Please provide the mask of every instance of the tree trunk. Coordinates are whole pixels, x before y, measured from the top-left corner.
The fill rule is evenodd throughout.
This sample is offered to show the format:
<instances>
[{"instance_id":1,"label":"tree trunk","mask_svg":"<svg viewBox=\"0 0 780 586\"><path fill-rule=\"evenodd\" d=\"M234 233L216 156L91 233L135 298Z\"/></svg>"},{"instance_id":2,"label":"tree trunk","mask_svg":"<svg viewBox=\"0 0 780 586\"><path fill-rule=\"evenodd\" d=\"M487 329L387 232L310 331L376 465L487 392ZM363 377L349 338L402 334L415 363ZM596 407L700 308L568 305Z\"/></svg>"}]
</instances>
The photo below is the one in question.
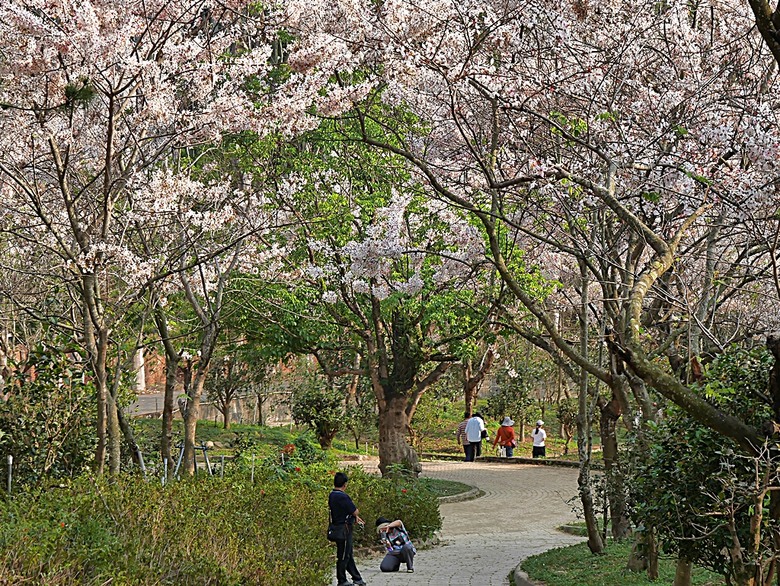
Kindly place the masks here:
<instances>
[{"instance_id":1,"label":"tree trunk","mask_svg":"<svg viewBox=\"0 0 780 586\"><path fill-rule=\"evenodd\" d=\"M612 526L611 532L614 539L621 540L627 537L630 533L630 525L626 511L625 491L622 472L620 467L616 428L622 412L620 404L614 396L609 402L600 397L598 403L601 412L600 421L600 433L606 481L606 490Z\"/></svg>"},{"instance_id":2,"label":"tree trunk","mask_svg":"<svg viewBox=\"0 0 780 586\"><path fill-rule=\"evenodd\" d=\"M635 535L635 539L627 563L626 569L632 572L639 572L647 570L648 564L647 551L647 535L643 532L637 532Z\"/></svg>"},{"instance_id":3,"label":"tree trunk","mask_svg":"<svg viewBox=\"0 0 780 586\"><path fill-rule=\"evenodd\" d=\"M772 435L776 436L780 419L780 334L773 333L767 336L766 346L773 355L775 361L769 378L768 391L773 403L773 421L771 427ZM776 490L771 490L770 495L769 514L772 527L777 527L780 522L780 493ZM777 563L774 559L767 569L764 583L769 586L776 574L778 583L780 585L780 574L777 570ZM776 554L780 551L780 532L776 529L772 533L773 546Z\"/></svg>"},{"instance_id":4,"label":"tree trunk","mask_svg":"<svg viewBox=\"0 0 780 586\"><path fill-rule=\"evenodd\" d=\"M777 527L780 520L780 495L777 490L770 491L770 498L769 513L771 526ZM766 586L770 586L776 574L778 582L780 584L780 573L777 572L777 561L773 559L769 564L766 571L766 576L764 582ZM780 549L780 533L776 529L772 533L772 542L776 556Z\"/></svg>"},{"instance_id":5,"label":"tree trunk","mask_svg":"<svg viewBox=\"0 0 780 586\"><path fill-rule=\"evenodd\" d=\"M476 394L477 384L470 384L471 376L471 364L469 360L463 364L463 375L464 401L465 411L470 418L473 414L476 401Z\"/></svg>"},{"instance_id":6,"label":"tree trunk","mask_svg":"<svg viewBox=\"0 0 780 586\"><path fill-rule=\"evenodd\" d=\"M119 475L121 463L121 441L122 437L117 414L117 406L108 384L108 377L107 360L109 341L107 328L101 328L96 331L95 344L96 359L93 364L98 390L98 396L102 398L103 404L105 435L107 451L110 476ZM102 473L105 460L105 452L99 464L99 469Z\"/></svg>"},{"instance_id":7,"label":"tree trunk","mask_svg":"<svg viewBox=\"0 0 780 586\"><path fill-rule=\"evenodd\" d=\"M132 460L139 470L145 475L145 465L142 454L138 445L134 438L134 433L130 424L119 409L117 412L118 418L118 424L122 432L125 442L129 449Z\"/></svg>"},{"instance_id":8,"label":"tree trunk","mask_svg":"<svg viewBox=\"0 0 780 586\"><path fill-rule=\"evenodd\" d=\"M94 470L98 475L103 475L107 451L107 400L108 392L104 361L101 369L101 357L99 353L93 316L97 308L93 296L93 289L95 285L95 274L84 274L82 278L82 317L86 350L88 351L91 368L95 378L96 404L97 410L96 433L97 441L95 453Z\"/></svg>"},{"instance_id":9,"label":"tree trunk","mask_svg":"<svg viewBox=\"0 0 780 586\"><path fill-rule=\"evenodd\" d=\"M470 417L473 413L473 409L477 402L479 386L484 379L491 368L495 358L495 353L491 345L485 352L480 364L475 373L470 360L464 364L464 393L466 410Z\"/></svg>"},{"instance_id":10,"label":"tree trunk","mask_svg":"<svg viewBox=\"0 0 780 586\"><path fill-rule=\"evenodd\" d=\"M183 461L184 471L190 475L195 475L195 444L197 423L200 412L200 403L206 376L206 370L201 363L199 364L187 401L187 408L184 423L184 448Z\"/></svg>"},{"instance_id":11,"label":"tree trunk","mask_svg":"<svg viewBox=\"0 0 780 586\"><path fill-rule=\"evenodd\" d=\"M165 354L165 377L164 396L162 416L162 432L160 450L162 461L168 463L168 468L171 473L176 468L172 455L172 428L174 397L177 380L178 366L181 357L172 345L166 315L158 305L154 312L154 318L163 346ZM154 299L155 303L160 303L155 295Z\"/></svg>"},{"instance_id":12,"label":"tree trunk","mask_svg":"<svg viewBox=\"0 0 780 586\"><path fill-rule=\"evenodd\" d=\"M165 359L165 379L164 396L162 416L162 433L160 449L162 461L167 463L169 471L172 472L176 466L172 456L172 428L174 397L177 379L178 366L179 356L171 356L166 350Z\"/></svg>"},{"instance_id":13,"label":"tree trunk","mask_svg":"<svg viewBox=\"0 0 780 586\"><path fill-rule=\"evenodd\" d=\"M579 469L578 482L580 498L583 508L583 514L585 519L588 538L587 544L591 552L595 554L602 554L604 550L604 544L599 529L593 502L590 474L591 448L591 416L589 401L590 400L588 372L582 367L580 373L577 425L578 437ZM580 350L583 356L588 356L588 321L587 317L588 297L587 268L584 260L580 260L580 267L582 280L581 289L580 322Z\"/></svg>"},{"instance_id":14,"label":"tree trunk","mask_svg":"<svg viewBox=\"0 0 780 586\"><path fill-rule=\"evenodd\" d=\"M418 475L422 469L415 451L408 443L406 439L408 434L409 420L407 413L407 398L403 396L395 396L387 400L384 409L380 409L379 418L379 469L384 477L390 472L389 466L394 465L401 465Z\"/></svg>"},{"instance_id":15,"label":"tree trunk","mask_svg":"<svg viewBox=\"0 0 780 586\"><path fill-rule=\"evenodd\" d=\"M107 400L106 404L107 412L107 427L109 455L109 475L116 476L120 473L121 467L121 441L122 437L118 412L119 408L114 395L111 391L107 389ZM101 329L98 338L99 343L98 354L101 358L101 362L100 366L101 370L100 377L103 385L107 386L107 372L106 363L108 348L108 333L105 329Z\"/></svg>"},{"instance_id":16,"label":"tree trunk","mask_svg":"<svg viewBox=\"0 0 780 586\"><path fill-rule=\"evenodd\" d=\"M337 431L328 427L325 429L317 429L317 436L318 442L323 450L329 450L332 446L333 441L337 433Z\"/></svg>"},{"instance_id":17,"label":"tree trunk","mask_svg":"<svg viewBox=\"0 0 780 586\"><path fill-rule=\"evenodd\" d=\"M691 575L692 565L689 561L682 557L679 557L677 561L674 581L672 586L691 586Z\"/></svg>"},{"instance_id":18,"label":"tree trunk","mask_svg":"<svg viewBox=\"0 0 780 586\"><path fill-rule=\"evenodd\" d=\"M648 535L647 550L648 559L647 576L649 580L653 581L657 580L659 574L658 561L659 563L658 546L656 538L656 532L654 527L649 527L647 535Z\"/></svg>"}]
</instances>

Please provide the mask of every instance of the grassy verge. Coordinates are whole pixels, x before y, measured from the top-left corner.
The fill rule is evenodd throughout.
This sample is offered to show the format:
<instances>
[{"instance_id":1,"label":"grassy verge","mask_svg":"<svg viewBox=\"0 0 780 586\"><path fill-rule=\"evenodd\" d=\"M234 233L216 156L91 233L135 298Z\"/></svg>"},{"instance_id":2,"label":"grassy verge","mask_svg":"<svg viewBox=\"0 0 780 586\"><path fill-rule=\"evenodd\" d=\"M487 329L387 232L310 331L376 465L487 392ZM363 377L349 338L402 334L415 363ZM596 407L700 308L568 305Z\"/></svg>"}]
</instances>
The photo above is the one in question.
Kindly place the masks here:
<instances>
[{"instance_id":1,"label":"grassy verge","mask_svg":"<svg viewBox=\"0 0 780 586\"><path fill-rule=\"evenodd\" d=\"M299 435L307 431L305 427L289 426L270 427L245 424L232 424L229 430L223 429L221 423L216 425L211 420L198 422L196 437L196 442L211 442L209 455L213 460L221 455L232 457L236 451L249 449L259 454L270 453L291 442ZM419 454L423 452L429 455L462 456L462 448L455 440L455 431L460 417L453 419L429 435L417 446ZM132 421L136 440L148 461L153 462L158 456L161 437L161 422L156 419L137 418ZM335 458L355 454L377 456L377 434L375 429L364 435L356 447L353 438L344 432L337 435L329 451ZM548 441L548 459L558 459L577 460L576 445L571 441L568 454L564 455L564 441L554 437ZM532 445L530 441L521 441L513 454L517 457L531 457ZM178 445L183 436L183 422L177 418L173 422L173 435L174 445ZM496 455L491 443L485 442L483 446L483 455ZM491 439L495 436L497 424L493 421L489 425ZM598 461L602 455L596 451L592 457ZM174 449L174 458L178 453L178 449Z\"/></svg>"},{"instance_id":2,"label":"grassy verge","mask_svg":"<svg viewBox=\"0 0 780 586\"><path fill-rule=\"evenodd\" d=\"M428 478L424 478L423 481L432 492L438 497L451 496L464 493L470 491L473 487L466 484L454 481Z\"/></svg>"},{"instance_id":3,"label":"grassy verge","mask_svg":"<svg viewBox=\"0 0 780 586\"><path fill-rule=\"evenodd\" d=\"M630 541L619 543L611 543L603 556L593 556L584 543L569 547L554 549L539 555L531 557L522 563L522 568L532 581L551 586L646 586L673 583L675 571L675 560L663 559L659 561L659 579L652 583L644 573L636 573L626 570L626 563L631 550ZM700 568L694 568L691 582L692 586L723 586L725 582L722 576Z\"/></svg>"}]
</instances>

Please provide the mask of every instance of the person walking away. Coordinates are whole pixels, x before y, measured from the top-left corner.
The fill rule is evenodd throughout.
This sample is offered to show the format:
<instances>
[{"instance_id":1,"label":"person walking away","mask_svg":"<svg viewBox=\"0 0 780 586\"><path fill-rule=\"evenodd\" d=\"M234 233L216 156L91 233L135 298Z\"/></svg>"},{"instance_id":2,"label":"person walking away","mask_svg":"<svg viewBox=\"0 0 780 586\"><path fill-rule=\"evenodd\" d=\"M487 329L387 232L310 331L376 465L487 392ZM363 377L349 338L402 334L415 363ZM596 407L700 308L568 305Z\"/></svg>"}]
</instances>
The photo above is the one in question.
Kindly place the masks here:
<instances>
[{"instance_id":1,"label":"person walking away","mask_svg":"<svg viewBox=\"0 0 780 586\"><path fill-rule=\"evenodd\" d=\"M536 422L536 427L532 434L533 443L532 454L533 458L542 458L546 457L545 440L547 436L546 431L543 429L544 423L543 419Z\"/></svg>"},{"instance_id":2,"label":"person walking away","mask_svg":"<svg viewBox=\"0 0 780 586\"><path fill-rule=\"evenodd\" d=\"M337 546L337 555L336 570L338 586L350 586L346 576L347 572L351 575L354 586L365 586L365 582L362 578L356 566L353 555L353 539L352 534L354 522L364 526L364 522L359 516L359 511L345 491L348 480L347 475L342 472L337 472L334 476L334 487L329 496L328 502L332 524L346 524L346 538L335 542Z\"/></svg>"},{"instance_id":3,"label":"person walking away","mask_svg":"<svg viewBox=\"0 0 780 586\"><path fill-rule=\"evenodd\" d=\"M517 444L513 426L514 422L511 418L507 416L503 420L497 432L493 445L494 449L497 444L504 448L506 457L513 457L513 451Z\"/></svg>"},{"instance_id":4,"label":"person walking away","mask_svg":"<svg viewBox=\"0 0 780 586\"><path fill-rule=\"evenodd\" d=\"M456 440L463 448L466 462L473 461L474 459L472 454L470 457L471 449L471 445L466 434L466 426L470 418L469 412L465 412L463 421L458 425L456 433Z\"/></svg>"},{"instance_id":5,"label":"person walking away","mask_svg":"<svg viewBox=\"0 0 780 586\"><path fill-rule=\"evenodd\" d=\"M467 460L472 462L481 455L481 445L483 434L486 430L483 419L479 413L475 413L468 421L466 425L466 435L470 445L470 453L467 457Z\"/></svg>"},{"instance_id":6,"label":"person walking away","mask_svg":"<svg viewBox=\"0 0 780 586\"><path fill-rule=\"evenodd\" d=\"M481 432L481 439L487 441L489 444L490 440L489 434L487 430L486 425L484 417L479 413L474 414L481 419L483 428ZM482 441L480 441L477 446L476 449L475 457L481 457L482 453Z\"/></svg>"},{"instance_id":7,"label":"person walking away","mask_svg":"<svg viewBox=\"0 0 780 586\"><path fill-rule=\"evenodd\" d=\"M413 566L416 549L411 541L407 532L401 520L391 521L383 517L379 517L376 521L376 525L380 540L385 547L386 554L380 565L381 572L395 572L399 570L402 561L406 563L408 573L414 572Z\"/></svg>"}]
</instances>

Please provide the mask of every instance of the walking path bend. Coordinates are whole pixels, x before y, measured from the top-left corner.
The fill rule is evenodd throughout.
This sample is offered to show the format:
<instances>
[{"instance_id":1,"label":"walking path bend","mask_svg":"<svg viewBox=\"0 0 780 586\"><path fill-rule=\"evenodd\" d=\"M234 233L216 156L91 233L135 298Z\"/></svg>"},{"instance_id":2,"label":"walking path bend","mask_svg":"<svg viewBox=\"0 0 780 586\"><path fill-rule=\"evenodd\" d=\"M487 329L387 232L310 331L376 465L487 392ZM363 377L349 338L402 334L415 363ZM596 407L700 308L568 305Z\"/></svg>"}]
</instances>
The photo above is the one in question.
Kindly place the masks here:
<instances>
[{"instance_id":1,"label":"walking path bend","mask_svg":"<svg viewBox=\"0 0 780 586\"><path fill-rule=\"evenodd\" d=\"M435 461L423 463L423 476L457 481L480 488L486 494L474 500L442 504L440 508L443 519L440 545L419 551L415 559L415 573L405 574L405 565L398 573L383 573L378 570L381 557L357 560L360 572L369 586L508 586L508 576L523 559L553 548L582 542L583 538L562 533L555 528L576 519L567 501L577 494L577 470L553 466L479 462L472 463ZM366 530L373 530L373 520L366 519ZM368 470L377 464L366 462Z\"/></svg>"}]
</instances>

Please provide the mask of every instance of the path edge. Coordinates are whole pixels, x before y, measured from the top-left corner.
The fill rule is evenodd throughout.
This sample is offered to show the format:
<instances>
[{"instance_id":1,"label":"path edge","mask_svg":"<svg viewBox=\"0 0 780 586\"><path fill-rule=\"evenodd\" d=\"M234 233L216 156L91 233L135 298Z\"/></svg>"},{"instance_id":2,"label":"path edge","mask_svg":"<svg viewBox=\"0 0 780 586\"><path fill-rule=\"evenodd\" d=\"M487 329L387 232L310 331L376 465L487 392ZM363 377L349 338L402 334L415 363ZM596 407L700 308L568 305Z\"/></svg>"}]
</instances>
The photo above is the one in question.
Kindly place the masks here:
<instances>
[{"instance_id":1,"label":"path edge","mask_svg":"<svg viewBox=\"0 0 780 586\"><path fill-rule=\"evenodd\" d=\"M484 493L482 490L476 487L471 487L470 490L457 494L437 497L439 504L446 504L472 500L481 497Z\"/></svg>"},{"instance_id":2,"label":"path edge","mask_svg":"<svg viewBox=\"0 0 780 586\"><path fill-rule=\"evenodd\" d=\"M528 575L523 571L521 569L522 562L517 565L513 573L513 578L514 586L538 586L538 584L531 581Z\"/></svg>"}]
</instances>

